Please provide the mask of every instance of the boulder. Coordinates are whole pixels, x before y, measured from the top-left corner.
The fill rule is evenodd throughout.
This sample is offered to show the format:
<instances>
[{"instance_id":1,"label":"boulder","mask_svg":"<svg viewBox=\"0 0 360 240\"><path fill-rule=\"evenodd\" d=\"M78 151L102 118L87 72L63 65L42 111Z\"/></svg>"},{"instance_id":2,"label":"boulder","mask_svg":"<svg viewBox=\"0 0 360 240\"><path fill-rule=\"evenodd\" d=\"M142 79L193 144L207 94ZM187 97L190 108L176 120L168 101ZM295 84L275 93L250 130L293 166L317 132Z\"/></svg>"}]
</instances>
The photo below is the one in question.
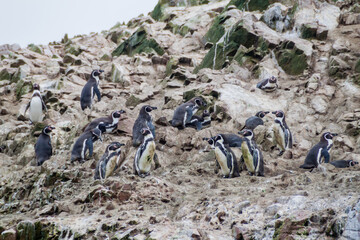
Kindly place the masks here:
<instances>
[{"instance_id":1,"label":"boulder","mask_svg":"<svg viewBox=\"0 0 360 240\"><path fill-rule=\"evenodd\" d=\"M16 231L13 229L8 229L10 230L3 231L0 236L0 239L3 240L16 240Z\"/></svg>"},{"instance_id":2,"label":"boulder","mask_svg":"<svg viewBox=\"0 0 360 240\"><path fill-rule=\"evenodd\" d=\"M33 222L29 221L22 221L19 223L18 224L16 228L17 230L17 239L22 240L33 240L37 239L35 237L36 232L35 231L35 226Z\"/></svg>"},{"instance_id":3,"label":"boulder","mask_svg":"<svg viewBox=\"0 0 360 240\"><path fill-rule=\"evenodd\" d=\"M290 29L291 27L291 19L289 15L288 14L288 8L280 3L276 3L272 5L264 12L264 14L261 19L263 21L271 28L277 31L278 32L283 32Z\"/></svg>"},{"instance_id":4,"label":"boulder","mask_svg":"<svg viewBox=\"0 0 360 240\"><path fill-rule=\"evenodd\" d=\"M228 5L227 7L233 5L235 5L238 9L248 11L255 11L259 10L261 11L266 10L270 3L274 1L270 0L231 0Z\"/></svg>"},{"instance_id":5,"label":"boulder","mask_svg":"<svg viewBox=\"0 0 360 240\"><path fill-rule=\"evenodd\" d=\"M111 75L111 82L121 83L121 86L126 87L130 85L130 81L127 75L129 74L125 67L121 66L120 64L114 63L112 64Z\"/></svg>"},{"instance_id":6,"label":"boulder","mask_svg":"<svg viewBox=\"0 0 360 240\"><path fill-rule=\"evenodd\" d=\"M34 44L29 44L27 47L28 49L32 51L37 53L42 54L42 51L40 47Z\"/></svg>"},{"instance_id":7,"label":"boulder","mask_svg":"<svg viewBox=\"0 0 360 240\"><path fill-rule=\"evenodd\" d=\"M164 51L161 47L156 41L155 39L151 38L145 29L145 28L141 27L131 36L123 42L112 52L112 56L119 56L123 54L125 54L131 56L144 52L147 53L154 53L159 55L163 55Z\"/></svg>"},{"instance_id":8,"label":"boulder","mask_svg":"<svg viewBox=\"0 0 360 240\"><path fill-rule=\"evenodd\" d=\"M302 73L308 66L308 59L305 52L299 48L297 44L294 43L296 42L290 41L284 41L280 46L276 48L275 53L276 58L280 67L288 74L293 75L298 75Z\"/></svg>"}]
</instances>

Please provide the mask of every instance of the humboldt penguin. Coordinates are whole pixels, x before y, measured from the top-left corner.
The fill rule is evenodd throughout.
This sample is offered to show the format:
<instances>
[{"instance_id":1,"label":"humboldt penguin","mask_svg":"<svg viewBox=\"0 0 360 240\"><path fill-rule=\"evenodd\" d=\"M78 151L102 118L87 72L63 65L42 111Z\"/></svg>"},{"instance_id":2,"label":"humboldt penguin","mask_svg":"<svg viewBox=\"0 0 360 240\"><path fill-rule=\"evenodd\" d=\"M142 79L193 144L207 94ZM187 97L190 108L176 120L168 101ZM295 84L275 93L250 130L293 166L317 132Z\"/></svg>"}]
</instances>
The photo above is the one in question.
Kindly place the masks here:
<instances>
[{"instance_id":1,"label":"humboldt penguin","mask_svg":"<svg viewBox=\"0 0 360 240\"><path fill-rule=\"evenodd\" d=\"M331 164L337 168L346 168L354 166L357 164L359 164L359 162L351 160L336 160L338 161L333 161L329 163Z\"/></svg>"},{"instance_id":2,"label":"humboldt penguin","mask_svg":"<svg viewBox=\"0 0 360 240\"><path fill-rule=\"evenodd\" d=\"M300 166L300 168L309 169L317 168L322 162L322 158L324 158L324 163L329 163L330 159L330 155L329 152L333 144L333 137L337 136L337 134L335 133L326 132L320 137L320 142L315 145L308 153L305 160L304 164Z\"/></svg>"},{"instance_id":3,"label":"humboldt penguin","mask_svg":"<svg viewBox=\"0 0 360 240\"><path fill-rule=\"evenodd\" d=\"M218 135L209 139L203 139L208 141L208 142L214 150L217 163L220 167L222 174L224 178L231 178L240 176L238 164L235 155L227 144L224 144L224 140L221 134Z\"/></svg>"},{"instance_id":4,"label":"humboldt penguin","mask_svg":"<svg viewBox=\"0 0 360 240\"><path fill-rule=\"evenodd\" d=\"M190 100L184 103L177 107L174 113L173 117L171 121L171 125L180 129L186 128L186 124L190 122L193 116L198 110L201 106L206 106L206 104L202 98L198 97L195 97Z\"/></svg>"},{"instance_id":5,"label":"humboldt penguin","mask_svg":"<svg viewBox=\"0 0 360 240\"><path fill-rule=\"evenodd\" d=\"M280 157L287 149L291 149L293 144L292 137L292 135L289 128L286 123L285 119L285 115L283 111L280 110L278 111L271 112L276 116L275 121L275 123L273 129L274 133L275 141L280 150L279 155Z\"/></svg>"},{"instance_id":6,"label":"humboldt penguin","mask_svg":"<svg viewBox=\"0 0 360 240\"><path fill-rule=\"evenodd\" d=\"M155 152L155 147L156 149L155 143L152 132L151 132L149 128L143 128L140 133L144 136L143 141L143 142L138 149L135 156L134 161L134 174L136 174L142 177L148 176L150 173L151 164L154 158Z\"/></svg>"},{"instance_id":7,"label":"humboldt penguin","mask_svg":"<svg viewBox=\"0 0 360 240\"><path fill-rule=\"evenodd\" d=\"M277 89L278 88L277 79L276 77L272 76L271 77L263 80L259 82L256 86L258 88L262 90L267 92L271 92Z\"/></svg>"},{"instance_id":8,"label":"humboldt penguin","mask_svg":"<svg viewBox=\"0 0 360 240\"><path fill-rule=\"evenodd\" d=\"M47 160L52 156L52 148L50 134L55 127L50 126L46 126L42 131L42 132L38 138L36 143L35 146L35 151L37 166L40 166Z\"/></svg>"},{"instance_id":9,"label":"humboldt penguin","mask_svg":"<svg viewBox=\"0 0 360 240\"><path fill-rule=\"evenodd\" d=\"M124 110L119 110L121 111L115 111L113 112L107 117L98 118L94 120L83 128L83 132L88 131L95 128L101 123L105 125L105 132L102 133L110 133L114 132L117 128L119 120L121 116L121 114L126 113Z\"/></svg>"},{"instance_id":10,"label":"humboldt penguin","mask_svg":"<svg viewBox=\"0 0 360 240\"><path fill-rule=\"evenodd\" d=\"M30 115L30 120L32 123L41 122L43 119L43 112L44 110L47 111L47 108L42 98L40 91L40 86L36 83L34 84L33 85L33 92L31 100L26 107L24 114L25 115L27 110L30 108L29 117Z\"/></svg>"},{"instance_id":11,"label":"humboldt penguin","mask_svg":"<svg viewBox=\"0 0 360 240\"><path fill-rule=\"evenodd\" d=\"M105 131L105 125L101 124L98 127L86 132L82 133L78 139L76 141L73 146L73 148L71 154L71 162L78 160L81 162L85 161L86 153L88 149L89 151L89 158L91 158L93 153L93 144L98 140L102 141L101 133Z\"/></svg>"},{"instance_id":12,"label":"humboldt penguin","mask_svg":"<svg viewBox=\"0 0 360 240\"><path fill-rule=\"evenodd\" d=\"M157 107L153 107L149 105L146 105L141 107L139 114L133 126L132 134L133 142L133 146L136 147L143 143L144 135L141 134L143 128L148 128L152 133L154 139L155 137L155 128L152 121L152 116L151 118L150 112L157 109Z\"/></svg>"},{"instance_id":13,"label":"humboldt penguin","mask_svg":"<svg viewBox=\"0 0 360 240\"><path fill-rule=\"evenodd\" d=\"M189 123L186 123L185 127L191 127L195 128L199 131L200 130L205 126L206 126L210 125L211 121L210 113L206 110L201 114L203 115L200 116L196 115L192 116L192 117Z\"/></svg>"},{"instance_id":14,"label":"humboldt penguin","mask_svg":"<svg viewBox=\"0 0 360 240\"><path fill-rule=\"evenodd\" d=\"M83 110L87 108L91 109L93 100L96 93L99 102L100 100L101 102L101 96L99 88L99 82L100 78L99 77L102 72L104 72L104 70L93 70L91 74L89 79L82 89L80 101L82 111Z\"/></svg>"},{"instance_id":15,"label":"humboldt penguin","mask_svg":"<svg viewBox=\"0 0 360 240\"><path fill-rule=\"evenodd\" d=\"M264 176L264 165L262 152L258 148L254 139L254 134L252 130L250 129L242 129L244 130L237 132L242 135L243 135L245 139L246 140L242 142L241 150L242 148L242 157L244 161L246 167L250 175L260 176Z\"/></svg>"},{"instance_id":16,"label":"humboldt penguin","mask_svg":"<svg viewBox=\"0 0 360 240\"><path fill-rule=\"evenodd\" d=\"M256 113L255 116L252 116L248 118L245 122L245 124L241 130L240 128L240 131L244 129L249 129L254 130L257 126L262 125L264 125L264 123L262 119L262 118L266 117L264 116L270 112L268 111L260 111Z\"/></svg>"},{"instance_id":17,"label":"humboldt penguin","mask_svg":"<svg viewBox=\"0 0 360 240\"><path fill-rule=\"evenodd\" d=\"M208 138L203 138L203 140L207 141L211 139L213 139L213 142L216 136L221 136L222 139L224 144L229 146L230 147L241 147L241 145L244 140L244 139L239 136L235 134L219 134L214 137ZM211 145L210 142L209 144Z\"/></svg>"},{"instance_id":18,"label":"humboldt penguin","mask_svg":"<svg viewBox=\"0 0 360 240\"><path fill-rule=\"evenodd\" d=\"M120 147L126 145L118 142L112 142L112 143L108 145L105 152L101 158L98 162L96 166L94 179L103 179L107 178L112 175L115 170L119 167L120 167L120 156L121 152Z\"/></svg>"}]
</instances>

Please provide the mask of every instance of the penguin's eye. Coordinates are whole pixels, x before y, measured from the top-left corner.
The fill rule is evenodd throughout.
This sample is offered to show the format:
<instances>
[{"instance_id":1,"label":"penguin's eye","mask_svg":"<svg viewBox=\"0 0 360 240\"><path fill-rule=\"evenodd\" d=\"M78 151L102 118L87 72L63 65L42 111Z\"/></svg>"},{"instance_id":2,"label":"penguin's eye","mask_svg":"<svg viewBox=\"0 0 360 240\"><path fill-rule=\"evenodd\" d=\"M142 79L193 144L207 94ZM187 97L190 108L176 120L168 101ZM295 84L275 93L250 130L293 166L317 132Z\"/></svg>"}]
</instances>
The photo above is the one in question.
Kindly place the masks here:
<instances>
[{"instance_id":1,"label":"penguin's eye","mask_svg":"<svg viewBox=\"0 0 360 240\"><path fill-rule=\"evenodd\" d=\"M151 112L153 110L149 107L146 107L146 112Z\"/></svg>"},{"instance_id":2,"label":"penguin's eye","mask_svg":"<svg viewBox=\"0 0 360 240\"><path fill-rule=\"evenodd\" d=\"M197 105L201 105L201 101L198 99L196 99L195 102Z\"/></svg>"}]
</instances>

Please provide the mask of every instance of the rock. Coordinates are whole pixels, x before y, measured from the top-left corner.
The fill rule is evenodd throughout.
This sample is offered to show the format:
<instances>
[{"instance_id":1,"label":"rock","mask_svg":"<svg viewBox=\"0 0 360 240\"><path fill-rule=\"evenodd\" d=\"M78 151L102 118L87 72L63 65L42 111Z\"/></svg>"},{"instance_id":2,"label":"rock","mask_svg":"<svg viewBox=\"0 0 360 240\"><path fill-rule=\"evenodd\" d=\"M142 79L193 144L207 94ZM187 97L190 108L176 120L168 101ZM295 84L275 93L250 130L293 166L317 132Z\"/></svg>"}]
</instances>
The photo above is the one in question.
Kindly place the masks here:
<instances>
[{"instance_id":1,"label":"rock","mask_svg":"<svg viewBox=\"0 0 360 240\"><path fill-rule=\"evenodd\" d=\"M12 52L16 52L20 50L21 48L19 44L11 44L13 45L7 44L2 44L4 45L0 45L0 55L10 54Z\"/></svg>"},{"instance_id":2,"label":"rock","mask_svg":"<svg viewBox=\"0 0 360 240\"><path fill-rule=\"evenodd\" d=\"M358 239L360 230L360 200L358 200L358 201L354 206L350 207L348 213L348 217L346 221L344 231L342 235L344 237L347 239L349 239L353 240ZM340 228L341 226L341 221L340 223ZM338 231L337 231L335 232L340 232Z\"/></svg>"},{"instance_id":3,"label":"rock","mask_svg":"<svg viewBox=\"0 0 360 240\"><path fill-rule=\"evenodd\" d=\"M302 73L308 66L306 53L303 50L299 49L295 43L291 41L284 41L276 50L275 54L279 65L287 74L294 75L298 75Z\"/></svg>"},{"instance_id":4,"label":"rock","mask_svg":"<svg viewBox=\"0 0 360 240\"><path fill-rule=\"evenodd\" d=\"M60 73L60 66L57 60L49 60L46 64L46 72L48 77L52 79L57 77Z\"/></svg>"},{"instance_id":5,"label":"rock","mask_svg":"<svg viewBox=\"0 0 360 240\"><path fill-rule=\"evenodd\" d=\"M83 64L82 63L82 60L74 55L70 54L66 54L63 59L64 64L79 65Z\"/></svg>"},{"instance_id":6,"label":"rock","mask_svg":"<svg viewBox=\"0 0 360 240\"><path fill-rule=\"evenodd\" d=\"M243 209L244 209L249 206L251 205L250 201L246 201L248 200L241 202L238 204L238 212L241 213L242 213Z\"/></svg>"},{"instance_id":7,"label":"rock","mask_svg":"<svg viewBox=\"0 0 360 240\"><path fill-rule=\"evenodd\" d=\"M16 71L16 69L10 68L5 68L1 70L0 73L0 81L5 80L11 80L12 78L12 77Z\"/></svg>"},{"instance_id":8,"label":"rock","mask_svg":"<svg viewBox=\"0 0 360 240\"><path fill-rule=\"evenodd\" d=\"M23 221L19 223L18 224L16 228L17 230L17 239L22 240L36 240L35 236L36 232L35 231L35 226L33 222L29 221Z\"/></svg>"},{"instance_id":9,"label":"rock","mask_svg":"<svg viewBox=\"0 0 360 240\"><path fill-rule=\"evenodd\" d=\"M261 11L266 10L270 3L270 1L268 0L231 0L227 6L235 5L238 9L248 11L255 11L259 10Z\"/></svg>"},{"instance_id":10,"label":"rock","mask_svg":"<svg viewBox=\"0 0 360 240\"><path fill-rule=\"evenodd\" d=\"M111 81L113 82L120 83L122 87L126 87L130 85L130 82L127 76L124 75L129 73L125 69L125 68L118 64L113 63L112 65L111 76Z\"/></svg>"},{"instance_id":11,"label":"rock","mask_svg":"<svg viewBox=\"0 0 360 240\"><path fill-rule=\"evenodd\" d=\"M14 229L10 229L10 230L3 231L0 236L1 236L1 240L16 240L16 231Z\"/></svg>"},{"instance_id":12,"label":"rock","mask_svg":"<svg viewBox=\"0 0 360 240\"><path fill-rule=\"evenodd\" d=\"M14 61L16 62L11 63L10 66L12 68L17 68L22 65L26 64L27 63L23 60L25 59L19 58Z\"/></svg>"},{"instance_id":13,"label":"rock","mask_svg":"<svg viewBox=\"0 0 360 240\"><path fill-rule=\"evenodd\" d=\"M324 114L327 112L328 106L327 102L320 96L315 96L311 101L311 105L312 107L317 113Z\"/></svg>"},{"instance_id":14,"label":"rock","mask_svg":"<svg viewBox=\"0 0 360 240\"><path fill-rule=\"evenodd\" d=\"M337 238L343 235L345 225L346 215L345 216L334 219L329 223L325 231L327 236L330 236L336 238Z\"/></svg>"},{"instance_id":15,"label":"rock","mask_svg":"<svg viewBox=\"0 0 360 240\"><path fill-rule=\"evenodd\" d=\"M32 51L37 53L42 54L42 51L40 47L34 44L29 44L27 47L28 49Z\"/></svg>"},{"instance_id":16,"label":"rock","mask_svg":"<svg viewBox=\"0 0 360 240\"><path fill-rule=\"evenodd\" d=\"M291 20L289 15L288 14L288 8L280 3L274 3L265 11L262 17L262 21L263 21L271 28L277 31L278 32L283 32L289 29L290 29L291 25L290 20Z\"/></svg>"},{"instance_id":17,"label":"rock","mask_svg":"<svg viewBox=\"0 0 360 240\"><path fill-rule=\"evenodd\" d=\"M141 100L133 95L132 95L126 100L125 105L127 107L135 107L142 102L141 101Z\"/></svg>"},{"instance_id":18,"label":"rock","mask_svg":"<svg viewBox=\"0 0 360 240\"><path fill-rule=\"evenodd\" d=\"M359 58L356 63L354 68L355 72L360 73L360 58Z\"/></svg>"},{"instance_id":19,"label":"rock","mask_svg":"<svg viewBox=\"0 0 360 240\"><path fill-rule=\"evenodd\" d=\"M242 231L242 229L240 227L234 226L232 228L232 236L234 240L243 240L244 238Z\"/></svg>"},{"instance_id":20,"label":"rock","mask_svg":"<svg viewBox=\"0 0 360 240\"><path fill-rule=\"evenodd\" d=\"M150 54L150 53L154 53L159 55L163 55L164 51L156 41L155 39L151 38L145 29L145 28L141 27L131 36L122 43L112 52L112 56L119 56L123 54L130 55L128 56L133 56L136 54L144 52Z\"/></svg>"},{"instance_id":21,"label":"rock","mask_svg":"<svg viewBox=\"0 0 360 240\"><path fill-rule=\"evenodd\" d=\"M307 23L309 24L304 24L302 25L300 30L301 32L301 37L304 38L314 38L316 37L317 29L318 27L316 23Z\"/></svg>"},{"instance_id":22,"label":"rock","mask_svg":"<svg viewBox=\"0 0 360 240\"><path fill-rule=\"evenodd\" d=\"M19 67L15 74L14 74L12 78L12 82L18 82L20 80L24 80L26 77L30 75L31 71L31 69L29 65L23 65Z\"/></svg>"},{"instance_id":23,"label":"rock","mask_svg":"<svg viewBox=\"0 0 360 240\"><path fill-rule=\"evenodd\" d=\"M340 22L341 24L346 25L351 25L360 24L360 13L356 13L346 12L342 14L341 13Z\"/></svg>"},{"instance_id":24,"label":"rock","mask_svg":"<svg viewBox=\"0 0 360 240\"><path fill-rule=\"evenodd\" d=\"M32 83L28 81L25 82L24 80L20 80L16 83L15 90L16 97L18 100L22 97L21 96L29 92L32 88Z\"/></svg>"},{"instance_id":25,"label":"rock","mask_svg":"<svg viewBox=\"0 0 360 240\"><path fill-rule=\"evenodd\" d=\"M346 75L345 71L351 69L351 67L344 61L338 56L331 56L329 62L329 75L334 76L341 78L345 77Z\"/></svg>"}]
</instances>

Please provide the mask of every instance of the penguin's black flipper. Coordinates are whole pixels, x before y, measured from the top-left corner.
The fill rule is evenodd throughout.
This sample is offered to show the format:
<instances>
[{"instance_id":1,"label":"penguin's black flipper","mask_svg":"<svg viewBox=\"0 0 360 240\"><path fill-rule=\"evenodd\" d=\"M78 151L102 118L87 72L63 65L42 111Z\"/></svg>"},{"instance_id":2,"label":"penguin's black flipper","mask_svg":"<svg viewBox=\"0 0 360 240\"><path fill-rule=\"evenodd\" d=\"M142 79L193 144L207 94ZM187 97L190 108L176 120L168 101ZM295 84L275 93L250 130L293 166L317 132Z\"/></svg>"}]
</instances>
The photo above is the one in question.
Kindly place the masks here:
<instances>
[{"instance_id":1,"label":"penguin's black flipper","mask_svg":"<svg viewBox=\"0 0 360 240\"><path fill-rule=\"evenodd\" d=\"M96 84L93 89L93 90L97 96L99 102L100 100L101 102L101 95L99 90Z\"/></svg>"},{"instance_id":2,"label":"penguin's black flipper","mask_svg":"<svg viewBox=\"0 0 360 240\"><path fill-rule=\"evenodd\" d=\"M330 157L330 155L327 149L325 149L327 148L323 149L321 153L324 158L324 162L327 163L329 163Z\"/></svg>"},{"instance_id":3,"label":"penguin's black flipper","mask_svg":"<svg viewBox=\"0 0 360 240\"><path fill-rule=\"evenodd\" d=\"M89 151L89 158L91 158L93 153L93 142L91 138L89 138L86 143L87 148ZM85 158L85 154L84 152L84 156ZM86 153L86 148L85 151Z\"/></svg>"},{"instance_id":4,"label":"penguin's black flipper","mask_svg":"<svg viewBox=\"0 0 360 240\"><path fill-rule=\"evenodd\" d=\"M44 102L42 97L40 97L42 104L42 110L45 110L47 113L47 108Z\"/></svg>"},{"instance_id":5,"label":"penguin's black flipper","mask_svg":"<svg viewBox=\"0 0 360 240\"><path fill-rule=\"evenodd\" d=\"M149 122L148 120L147 124L149 128L152 133L154 140L156 136L155 135L155 127L150 120Z\"/></svg>"},{"instance_id":6,"label":"penguin's black flipper","mask_svg":"<svg viewBox=\"0 0 360 240\"><path fill-rule=\"evenodd\" d=\"M26 107L24 114L24 117L26 113L30 106L30 102L29 102Z\"/></svg>"},{"instance_id":7,"label":"penguin's black flipper","mask_svg":"<svg viewBox=\"0 0 360 240\"><path fill-rule=\"evenodd\" d=\"M187 109L186 107L186 112L187 114L186 115L185 124L190 122L192 118L193 114L192 110L189 106Z\"/></svg>"}]
</instances>

